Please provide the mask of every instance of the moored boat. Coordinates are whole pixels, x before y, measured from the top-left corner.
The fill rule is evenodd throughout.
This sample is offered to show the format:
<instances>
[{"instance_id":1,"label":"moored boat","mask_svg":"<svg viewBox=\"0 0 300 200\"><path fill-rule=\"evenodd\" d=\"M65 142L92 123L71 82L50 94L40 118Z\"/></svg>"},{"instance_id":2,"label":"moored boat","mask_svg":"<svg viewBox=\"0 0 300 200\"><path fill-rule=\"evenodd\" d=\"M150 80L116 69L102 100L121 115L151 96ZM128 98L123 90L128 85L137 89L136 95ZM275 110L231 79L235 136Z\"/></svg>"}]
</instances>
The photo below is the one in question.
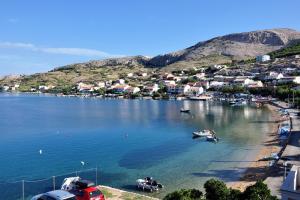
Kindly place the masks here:
<instances>
[{"instance_id":1,"label":"moored boat","mask_svg":"<svg viewBox=\"0 0 300 200\"><path fill-rule=\"evenodd\" d=\"M192 100L204 101L212 99L212 96L206 95L202 95L198 96L190 96L189 99Z\"/></svg>"},{"instance_id":2,"label":"moored boat","mask_svg":"<svg viewBox=\"0 0 300 200\"><path fill-rule=\"evenodd\" d=\"M191 111L188 109L182 108L181 107L180 112L189 113Z\"/></svg>"},{"instance_id":3,"label":"moored boat","mask_svg":"<svg viewBox=\"0 0 300 200\"><path fill-rule=\"evenodd\" d=\"M197 137L202 137L211 136L214 134L209 130L203 130L201 131L197 131L193 132L193 135Z\"/></svg>"}]
</instances>

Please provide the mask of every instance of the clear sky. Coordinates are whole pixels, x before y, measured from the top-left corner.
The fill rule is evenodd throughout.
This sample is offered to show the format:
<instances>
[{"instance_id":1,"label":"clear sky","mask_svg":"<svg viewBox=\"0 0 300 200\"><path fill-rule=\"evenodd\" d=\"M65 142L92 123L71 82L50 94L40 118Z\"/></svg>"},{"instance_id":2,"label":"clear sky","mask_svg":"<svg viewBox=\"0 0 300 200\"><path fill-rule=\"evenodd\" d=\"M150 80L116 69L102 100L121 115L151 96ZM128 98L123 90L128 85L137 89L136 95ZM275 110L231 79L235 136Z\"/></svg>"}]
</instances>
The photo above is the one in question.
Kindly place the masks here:
<instances>
[{"instance_id":1,"label":"clear sky","mask_svg":"<svg viewBox=\"0 0 300 200\"><path fill-rule=\"evenodd\" d=\"M300 0L251 0L246 1L238 0L87 0L83 1L75 0L0 0L0 75L30 73L47 71L55 67L73 63L124 55L144 55L151 56L185 48L199 42L213 37L230 33L282 27L300 30Z\"/></svg>"}]
</instances>

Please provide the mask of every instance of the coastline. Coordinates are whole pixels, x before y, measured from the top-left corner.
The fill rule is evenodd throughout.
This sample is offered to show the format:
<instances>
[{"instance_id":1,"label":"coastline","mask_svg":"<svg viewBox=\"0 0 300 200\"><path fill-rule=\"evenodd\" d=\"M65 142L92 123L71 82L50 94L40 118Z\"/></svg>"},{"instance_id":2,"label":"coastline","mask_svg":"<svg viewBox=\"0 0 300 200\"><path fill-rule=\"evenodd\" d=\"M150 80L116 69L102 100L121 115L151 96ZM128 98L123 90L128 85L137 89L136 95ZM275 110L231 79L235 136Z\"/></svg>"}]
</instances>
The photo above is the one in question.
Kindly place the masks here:
<instances>
[{"instance_id":1,"label":"coastline","mask_svg":"<svg viewBox=\"0 0 300 200\"><path fill-rule=\"evenodd\" d=\"M279 144L278 146L279 139L278 141L277 134L278 126L281 120L281 119L280 115L275 111L278 109L275 105L266 104L267 107L270 111L272 116L272 120L269 125L269 129L270 131L266 134L261 143L261 147L255 157L256 162L252 162L246 167L245 171L238 181L230 182L227 183L228 186L234 189L237 189L243 191L249 186L254 184L258 180L265 180L268 176L270 172L270 167L268 167L269 161L259 161L259 159L261 159L265 157L270 156L271 153L278 153L282 148Z\"/></svg>"}]
</instances>

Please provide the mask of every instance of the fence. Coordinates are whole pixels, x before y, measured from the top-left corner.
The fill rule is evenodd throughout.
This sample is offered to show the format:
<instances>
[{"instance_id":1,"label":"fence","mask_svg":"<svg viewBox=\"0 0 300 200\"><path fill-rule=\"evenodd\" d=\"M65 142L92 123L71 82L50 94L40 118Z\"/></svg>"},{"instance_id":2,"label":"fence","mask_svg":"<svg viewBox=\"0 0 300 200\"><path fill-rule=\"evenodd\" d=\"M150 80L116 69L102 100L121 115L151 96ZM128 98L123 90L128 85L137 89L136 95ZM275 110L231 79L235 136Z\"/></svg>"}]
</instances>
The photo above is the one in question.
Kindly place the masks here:
<instances>
[{"instance_id":1,"label":"fence","mask_svg":"<svg viewBox=\"0 0 300 200\"><path fill-rule=\"evenodd\" d=\"M96 186L97 185L100 177L98 175L98 169L96 168L92 168L85 170L77 171L66 174L53 176L48 178L36 180L24 180L12 182L0 182L0 193L1 199L10 200L29 200L34 196L41 193L47 192L53 190L60 189L62 183L65 178L70 177L79 176L84 179L90 180L95 182Z\"/></svg>"}]
</instances>

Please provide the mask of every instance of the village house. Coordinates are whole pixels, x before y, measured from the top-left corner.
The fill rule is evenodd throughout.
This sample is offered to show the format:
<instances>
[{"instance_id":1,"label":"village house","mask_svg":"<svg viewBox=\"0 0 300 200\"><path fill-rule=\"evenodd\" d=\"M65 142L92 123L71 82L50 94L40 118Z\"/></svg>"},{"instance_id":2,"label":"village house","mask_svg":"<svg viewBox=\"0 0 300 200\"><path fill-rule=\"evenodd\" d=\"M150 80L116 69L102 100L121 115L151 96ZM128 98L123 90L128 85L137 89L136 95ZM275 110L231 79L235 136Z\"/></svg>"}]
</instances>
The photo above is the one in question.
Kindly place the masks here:
<instances>
[{"instance_id":1,"label":"village house","mask_svg":"<svg viewBox=\"0 0 300 200\"><path fill-rule=\"evenodd\" d=\"M189 88L187 93L183 93L186 95L189 95L198 96L204 93L204 88L201 86L193 86Z\"/></svg>"},{"instance_id":2,"label":"village house","mask_svg":"<svg viewBox=\"0 0 300 200\"><path fill-rule=\"evenodd\" d=\"M129 85L121 84L115 84L117 85L113 85L111 89L112 89L113 93L117 93L120 94L125 92L131 87Z\"/></svg>"},{"instance_id":3,"label":"village house","mask_svg":"<svg viewBox=\"0 0 300 200\"><path fill-rule=\"evenodd\" d=\"M82 93L90 92L94 91L94 86L91 84L86 84L82 82L81 82L77 84L77 90Z\"/></svg>"},{"instance_id":4,"label":"village house","mask_svg":"<svg viewBox=\"0 0 300 200\"><path fill-rule=\"evenodd\" d=\"M158 84L152 84L154 85L149 86L151 85L144 87L143 92L144 93L150 95L154 94L153 93L158 91L159 89L159 88Z\"/></svg>"},{"instance_id":5,"label":"village house","mask_svg":"<svg viewBox=\"0 0 300 200\"><path fill-rule=\"evenodd\" d=\"M11 90L13 91L17 90L20 86L19 84L15 84L12 88L11 86Z\"/></svg>"},{"instance_id":6,"label":"village house","mask_svg":"<svg viewBox=\"0 0 300 200\"><path fill-rule=\"evenodd\" d=\"M128 72L127 77L133 77L133 73L129 73Z\"/></svg>"},{"instance_id":7,"label":"village house","mask_svg":"<svg viewBox=\"0 0 300 200\"><path fill-rule=\"evenodd\" d=\"M193 87L201 87L207 89L209 89L210 85L208 80L202 80L204 81L199 81L193 84Z\"/></svg>"},{"instance_id":8,"label":"village house","mask_svg":"<svg viewBox=\"0 0 300 200\"><path fill-rule=\"evenodd\" d=\"M7 91L11 88L9 86L5 85L1 88L3 88L3 91Z\"/></svg>"},{"instance_id":9,"label":"village house","mask_svg":"<svg viewBox=\"0 0 300 200\"><path fill-rule=\"evenodd\" d=\"M268 55L260 55L256 57L256 61L259 62L265 62L271 60L271 57Z\"/></svg>"},{"instance_id":10,"label":"village house","mask_svg":"<svg viewBox=\"0 0 300 200\"><path fill-rule=\"evenodd\" d=\"M225 86L229 85L229 82L215 81L211 81L210 84L210 88L215 88L216 89L221 88Z\"/></svg>"},{"instance_id":11,"label":"village house","mask_svg":"<svg viewBox=\"0 0 300 200\"><path fill-rule=\"evenodd\" d=\"M205 73L198 73L194 76L198 79L201 79L205 78Z\"/></svg>"},{"instance_id":12,"label":"village house","mask_svg":"<svg viewBox=\"0 0 300 200\"><path fill-rule=\"evenodd\" d=\"M130 85L130 87L126 89L126 92L133 94L136 94L140 92L140 88L138 87L131 87Z\"/></svg>"},{"instance_id":13,"label":"village house","mask_svg":"<svg viewBox=\"0 0 300 200\"><path fill-rule=\"evenodd\" d=\"M269 72L267 76L266 75L265 80L268 80L266 81L271 80L278 80L284 77L282 73L277 73L279 72L270 71L272 72Z\"/></svg>"},{"instance_id":14,"label":"village house","mask_svg":"<svg viewBox=\"0 0 300 200\"><path fill-rule=\"evenodd\" d=\"M287 76L289 77L284 77L280 79L275 81L274 79L273 83L275 84L279 84L278 83L280 84L285 83L293 83L300 84L300 76Z\"/></svg>"},{"instance_id":15,"label":"village house","mask_svg":"<svg viewBox=\"0 0 300 200\"><path fill-rule=\"evenodd\" d=\"M106 86L105 82L98 82L97 85L98 88L105 88Z\"/></svg>"},{"instance_id":16,"label":"village house","mask_svg":"<svg viewBox=\"0 0 300 200\"><path fill-rule=\"evenodd\" d=\"M114 82L117 84L121 84L121 85L125 84L125 80L123 79L119 79Z\"/></svg>"}]
</instances>

